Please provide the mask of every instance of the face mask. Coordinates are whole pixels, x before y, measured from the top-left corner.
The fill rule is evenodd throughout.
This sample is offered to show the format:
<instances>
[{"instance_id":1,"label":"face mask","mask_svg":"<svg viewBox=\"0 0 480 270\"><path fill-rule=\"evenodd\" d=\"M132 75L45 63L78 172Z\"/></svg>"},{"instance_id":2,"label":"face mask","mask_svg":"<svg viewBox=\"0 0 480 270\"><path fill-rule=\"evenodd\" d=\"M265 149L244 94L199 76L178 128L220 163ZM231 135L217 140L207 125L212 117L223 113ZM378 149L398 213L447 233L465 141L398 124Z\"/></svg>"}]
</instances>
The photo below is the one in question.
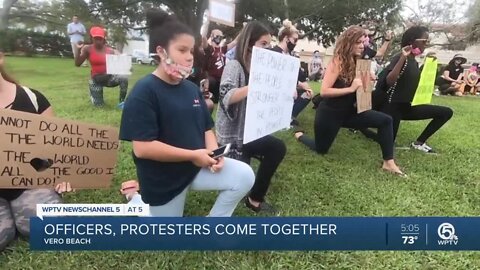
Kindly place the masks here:
<instances>
[{"instance_id":1,"label":"face mask","mask_svg":"<svg viewBox=\"0 0 480 270\"><path fill-rule=\"evenodd\" d=\"M365 39L363 43L365 47L371 46L370 45L370 39L367 35L367 37L365 37Z\"/></svg>"},{"instance_id":2,"label":"face mask","mask_svg":"<svg viewBox=\"0 0 480 270\"><path fill-rule=\"evenodd\" d=\"M296 46L297 45L293 43L289 40L287 40L287 47L290 53L291 52L292 52Z\"/></svg>"},{"instance_id":3,"label":"face mask","mask_svg":"<svg viewBox=\"0 0 480 270\"><path fill-rule=\"evenodd\" d=\"M165 60L161 62L162 66L168 75L174 78L179 79L185 79L189 77L191 75L192 71L192 66L185 66L175 63L168 55L164 49L164 52L167 57Z\"/></svg>"},{"instance_id":4,"label":"face mask","mask_svg":"<svg viewBox=\"0 0 480 270\"><path fill-rule=\"evenodd\" d=\"M421 50L418 48L413 48L411 51L411 52L414 56L418 56L418 55L422 54Z\"/></svg>"},{"instance_id":5,"label":"face mask","mask_svg":"<svg viewBox=\"0 0 480 270\"><path fill-rule=\"evenodd\" d=\"M215 44L219 45L221 42L221 37L219 36L215 36L212 40Z\"/></svg>"}]
</instances>

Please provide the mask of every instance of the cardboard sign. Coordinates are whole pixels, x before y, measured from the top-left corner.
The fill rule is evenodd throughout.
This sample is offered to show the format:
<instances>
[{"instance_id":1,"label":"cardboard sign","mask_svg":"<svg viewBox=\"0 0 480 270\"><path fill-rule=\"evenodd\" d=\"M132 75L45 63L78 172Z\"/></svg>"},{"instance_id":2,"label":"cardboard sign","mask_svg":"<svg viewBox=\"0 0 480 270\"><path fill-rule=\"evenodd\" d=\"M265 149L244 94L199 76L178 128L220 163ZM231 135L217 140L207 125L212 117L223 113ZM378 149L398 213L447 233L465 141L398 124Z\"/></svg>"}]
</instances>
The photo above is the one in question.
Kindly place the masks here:
<instances>
[{"instance_id":1,"label":"cardboard sign","mask_svg":"<svg viewBox=\"0 0 480 270\"><path fill-rule=\"evenodd\" d=\"M121 55L107 54L106 57L107 74L118 75L131 75L132 61L131 56L125 55Z\"/></svg>"},{"instance_id":2,"label":"cardboard sign","mask_svg":"<svg viewBox=\"0 0 480 270\"><path fill-rule=\"evenodd\" d=\"M373 83L371 77L371 60L366 60L358 59L356 66L356 77L362 79L362 86L356 90L357 109L357 113L361 113L372 109L372 99Z\"/></svg>"},{"instance_id":3,"label":"cardboard sign","mask_svg":"<svg viewBox=\"0 0 480 270\"><path fill-rule=\"evenodd\" d=\"M79 189L86 188L108 188L113 177L117 156L117 150L119 146L118 131L113 128L90 124L84 124L52 117L44 117L39 115L11 110L0 109L0 188L19 188L24 189L52 187L61 182L70 182L73 188Z\"/></svg>"},{"instance_id":4,"label":"cardboard sign","mask_svg":"<svg viewBox=\"0 0 480 270\"><path fill-rule=\"evenodd\" d=\"M221 0L210 0L209 3L209 16L210 20L218 23L233 27L235 26L235 4Z\"/></svg>"},{"instance_id":5,"label":"cardboard sign","mask_svg":"<svg viewBox=\"0 0 480 270\"><path fill-rule=\"evenodd\" d=\"M437 60L431 57L427 57L425 61L423 69L421 74L419 83L413 99L411 104L412 106L426 104L432 103L431 102L434 89L434 85L437 71Z\"/></svg>"},{"instance_id":6,"label":"cardboard sign","mask_svg":"<svg viewBox=\"0 0 480 270\"><path fill-rule=\"evenodd\" d=\"M269 50L253 47L248 89L244 135L244 143L250 142L290 126L294 97L298 80L298 72L300 65L299 59L291 56L285 55Z\"/></svg>"}]
</instances>

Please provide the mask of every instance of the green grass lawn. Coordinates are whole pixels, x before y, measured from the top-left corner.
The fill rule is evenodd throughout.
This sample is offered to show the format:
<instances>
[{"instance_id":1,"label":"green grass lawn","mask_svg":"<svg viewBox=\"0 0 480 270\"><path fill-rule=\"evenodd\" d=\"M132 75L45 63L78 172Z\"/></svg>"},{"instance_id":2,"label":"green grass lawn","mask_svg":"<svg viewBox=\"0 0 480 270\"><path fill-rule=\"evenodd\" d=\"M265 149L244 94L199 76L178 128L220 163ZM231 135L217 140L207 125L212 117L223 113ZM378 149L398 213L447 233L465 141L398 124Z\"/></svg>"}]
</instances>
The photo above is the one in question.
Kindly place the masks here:
<instances>
[{"instance_id":1,"label":"green grass lawn","mask_svg":"<svg viewBox=\"0 0 480 270\"><path fill-rule=\"evenodd\" d=\"M286 131L276 134L287 143L288 152L274 179L267 198L279 208L284 216L479 216L480 209L480 98L468 97L434 97L433 103L452 107L455 113L451 121L429 140L429 144L438 151L441 155L429 155L409 150L396 150L396 160L409 175L407 180L380 171L381 153L378 145L357 134L353 134L346 130L341 130L328 155L324 156L317 155L295 141L291 132ZM18 240L0 255L0 269L219 269L480 269L480 253L476 252L29 252L28 241ZM119 127L121 111L116 108L118 101L118 88L105 89L106 106L102 108L93 108L89 101L87 80L90 68L74 68L73 60L22 58L8 57L7 68L25 85L42 91L49 99L58 117ZM123 197L118 192L120 184L123 180L135 178L135 168L130 153L132 148L125 142L120 149L116 174L111 188L107 190L78 191L74 194L66 195L66 203L124 203ZM205 216L216 197L214 192L191 192L188 199L185 214L189 216ZM397 144L406 146L420 134L428 121L403 122L398 135ZM309 134L313 133L314 112L310 107L298 118ZM139 78L152 71L152 67L135 65L130 88ZM238 206L235 216L253 216L243 205Z\"/></svg>"}]
</instances>

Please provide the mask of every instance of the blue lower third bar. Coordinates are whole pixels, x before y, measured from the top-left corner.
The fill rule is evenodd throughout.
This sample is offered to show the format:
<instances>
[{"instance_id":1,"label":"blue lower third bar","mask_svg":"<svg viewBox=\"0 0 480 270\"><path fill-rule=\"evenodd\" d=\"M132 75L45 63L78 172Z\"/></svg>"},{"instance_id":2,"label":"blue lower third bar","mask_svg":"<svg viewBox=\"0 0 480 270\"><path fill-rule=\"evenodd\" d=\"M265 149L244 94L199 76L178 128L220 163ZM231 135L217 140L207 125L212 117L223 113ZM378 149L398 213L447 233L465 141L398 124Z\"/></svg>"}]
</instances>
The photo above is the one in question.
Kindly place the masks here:
<instances>
[{"instance_id":1,"label":"blue lower third bar","mask_svg":"<svg viewBox=\"0 0 480 270\"><path fill-rule=\"evenodd\" d=\"M480 250L480 218L422 217L304 217L246 218L165 218L143 217L47 217L43 218L31 218L30 246L32 250Z\"/></svg>"}]
</instances>

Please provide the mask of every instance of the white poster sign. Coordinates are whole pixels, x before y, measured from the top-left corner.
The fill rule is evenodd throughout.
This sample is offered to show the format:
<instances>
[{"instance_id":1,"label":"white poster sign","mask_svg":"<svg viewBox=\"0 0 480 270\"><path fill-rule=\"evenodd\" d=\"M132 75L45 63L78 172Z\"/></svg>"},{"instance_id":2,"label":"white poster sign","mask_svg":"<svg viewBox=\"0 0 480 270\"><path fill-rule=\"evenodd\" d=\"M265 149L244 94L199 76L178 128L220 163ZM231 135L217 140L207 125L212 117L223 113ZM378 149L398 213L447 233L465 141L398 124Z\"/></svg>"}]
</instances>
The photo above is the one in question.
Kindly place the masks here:
<instances>
[{"instance_id":1,"label":"white poster sign","mask_svg":"<svg viewBox=\"0 0 480 270\"><path fill-rule=\"evenodd\" d=\"M299 59L291 56L285 55L269 50L254 47L252 55L250 75L248 86L247 107L244 134L244 143L247 143L285 128L288 128L290 124L295 92L298 80L298 75L300 64Z\"/></svg>"},{"instance_id":2,"label":"white poster sign","mask_svg":"<svg viewBox=\"0 0 480 270\"><path fill-rule=\"evenodd\" d=\"M233 27L235 26L235 4L231 3L221 0L210 0L209 2L209 6L210 20L219 23Z\"/></svg>"},{"instance_id":3,"label":"white poster sign","mask_svg":"<svg viewBox=\"0 0 480 270\"><path fill-rule=\"evenodd\" d=\"M121 55L107 54L106 56L107 74L118 75L131 75L132 61L131 56L127 55Z\"/></svg>"}]
</instances>

